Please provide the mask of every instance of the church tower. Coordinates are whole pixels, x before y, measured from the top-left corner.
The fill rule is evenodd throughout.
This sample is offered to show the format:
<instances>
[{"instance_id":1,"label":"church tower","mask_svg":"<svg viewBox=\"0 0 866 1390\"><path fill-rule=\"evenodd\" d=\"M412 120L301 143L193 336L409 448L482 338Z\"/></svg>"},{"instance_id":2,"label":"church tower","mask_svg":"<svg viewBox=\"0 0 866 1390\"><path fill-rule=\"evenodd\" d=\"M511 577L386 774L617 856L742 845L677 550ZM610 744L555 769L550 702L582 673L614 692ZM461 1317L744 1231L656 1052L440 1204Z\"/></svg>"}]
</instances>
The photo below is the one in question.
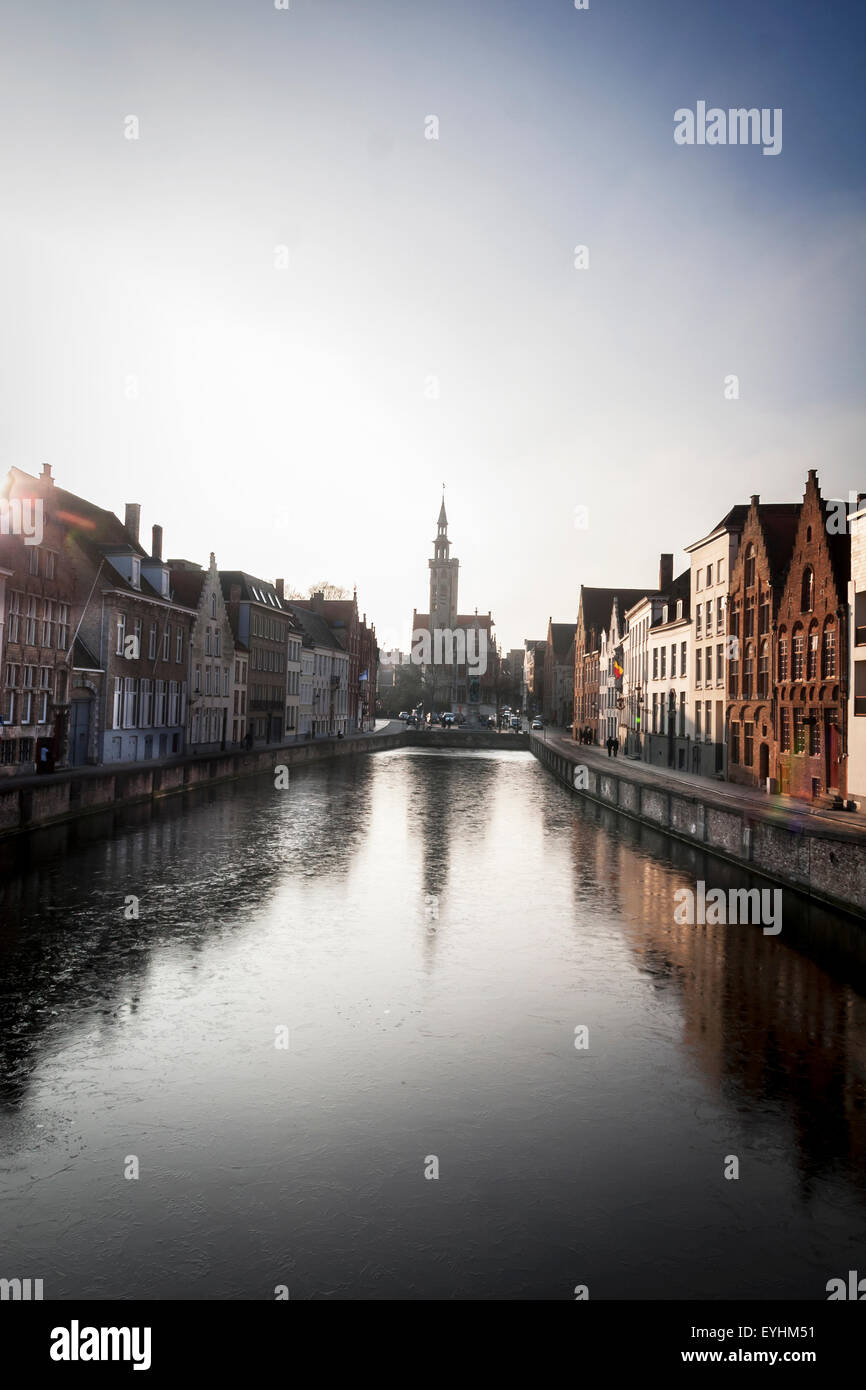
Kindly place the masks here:
<instances>
[{"instance_id":1,"label":"church tower","mask_svg":"<svg viewBox=\"0 0 866 1390\"><path fill-rule=\"evenodd\" d=\"M457 629L457 608L459 560L450 557L450 543L447 533L447 518L443 493L442 503L437 524L437 533L434 543L434 557L428 561L430 572L430 593L429 608L431 629Z\"/></svg>"}]
</instances>

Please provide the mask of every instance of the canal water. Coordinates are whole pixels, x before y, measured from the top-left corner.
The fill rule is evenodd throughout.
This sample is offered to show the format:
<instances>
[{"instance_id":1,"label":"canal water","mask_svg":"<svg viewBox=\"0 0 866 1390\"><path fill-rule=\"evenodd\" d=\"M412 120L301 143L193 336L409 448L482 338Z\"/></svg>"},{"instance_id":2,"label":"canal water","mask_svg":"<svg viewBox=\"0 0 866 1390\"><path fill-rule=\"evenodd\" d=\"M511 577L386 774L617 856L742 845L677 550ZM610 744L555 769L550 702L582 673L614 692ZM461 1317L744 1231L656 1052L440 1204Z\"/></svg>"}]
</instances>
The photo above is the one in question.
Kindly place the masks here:
<instances>
[{"instance_id":1,"label":"canal water","mask_svg":"<svg viewBox=\"0 0 866 1390\"><path fill-rule=\"evenodd\" d=\"M806 917L795 895L785 892L782 934L766 936L759 926L687 926L674 922L674 891L687 885L749 886L736 871L572 796L527 753L393 751L293 772L287 790L259 778L124 812L112 827L90 820L4 845L0 868L0 1277L43 1278L45 1298L273 1299L282 1285L293 1299L568 1298L583 1284L592 1299L826 1298L826 1281L863 1267L866 1226L866 1019L860 966L831 918Z\"/></svg>"}]
</instances>

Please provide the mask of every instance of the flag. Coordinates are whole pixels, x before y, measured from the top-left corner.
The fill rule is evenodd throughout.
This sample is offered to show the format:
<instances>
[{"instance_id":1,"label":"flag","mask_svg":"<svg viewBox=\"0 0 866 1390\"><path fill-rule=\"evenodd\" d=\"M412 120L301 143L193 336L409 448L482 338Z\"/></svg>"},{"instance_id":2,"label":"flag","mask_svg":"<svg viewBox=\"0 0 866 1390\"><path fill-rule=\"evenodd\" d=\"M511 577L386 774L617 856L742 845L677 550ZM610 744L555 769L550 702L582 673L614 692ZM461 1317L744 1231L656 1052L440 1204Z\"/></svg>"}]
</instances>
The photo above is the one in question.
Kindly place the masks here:
<instances>
[{"instance_id":1,"label":"flag","mask_svg":"<svg viewBox=\"0 0 866 1390\"><path fill-rule=\"evenodd\" d=\"M614 659L613 667L615 678L619 681L623 675L623 668L618 661L619 660Z\"/></svg>"}]
</instances>

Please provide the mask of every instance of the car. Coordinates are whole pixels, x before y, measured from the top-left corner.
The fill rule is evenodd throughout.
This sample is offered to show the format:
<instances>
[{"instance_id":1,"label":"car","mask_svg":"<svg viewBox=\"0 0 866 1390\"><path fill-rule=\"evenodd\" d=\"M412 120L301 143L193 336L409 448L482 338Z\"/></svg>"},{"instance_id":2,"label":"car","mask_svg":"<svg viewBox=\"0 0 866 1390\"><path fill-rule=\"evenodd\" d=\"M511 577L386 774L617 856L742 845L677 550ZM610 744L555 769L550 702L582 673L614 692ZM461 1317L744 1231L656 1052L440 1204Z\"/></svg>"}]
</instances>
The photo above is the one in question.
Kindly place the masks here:
<instances>
[{"instance_id":1,"label":"car","mask_svg":"<svg viewBox=\"0 0 866 1390\"><path fill-rule=\"evenodd\" d=\"M520 731L521 726L521 722L519 718L513 715L510 720L510 728L515 731Z\"/></svg>"},{"instance_id":2,"label":"car","mask_svg":"<svg viewBox=\"0 0 866 1390\"><path fill-rule=\"evenodd\" d=\"M410 712L405 710L400 712L398 718L403 721L408 720L410 716Z\"/></svg>"},{"instance_id":3,"label":"car","mask_svg":"<svg viewBox=\"0 0 866 1390\"><path fill-rule=\"evenodd\" d=\"M531 727L532 730L539 730L543 729L543 720L539 717L535 717L532 722Z\"/></svg>"},{"instance_id":4,"label":"car","mask_svg":"<svg viewBox=\"0 0 866 1390\"><path fill-rule=\"evenodd\" d=\"M448 712L450 713L443 713L441 717L441 723L442 727L452 727L455 723L455 714Z\"/></svg>"}]
</instances>

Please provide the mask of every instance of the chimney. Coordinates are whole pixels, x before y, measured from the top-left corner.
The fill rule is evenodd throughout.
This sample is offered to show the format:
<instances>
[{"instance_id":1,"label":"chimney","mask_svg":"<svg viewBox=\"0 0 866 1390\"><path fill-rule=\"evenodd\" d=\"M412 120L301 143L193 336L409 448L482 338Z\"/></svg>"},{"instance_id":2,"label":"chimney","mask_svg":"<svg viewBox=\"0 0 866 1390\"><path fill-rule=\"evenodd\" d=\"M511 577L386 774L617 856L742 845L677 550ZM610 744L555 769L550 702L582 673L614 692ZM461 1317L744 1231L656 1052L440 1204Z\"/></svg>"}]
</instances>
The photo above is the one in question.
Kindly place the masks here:
<instances>
[{"instance_id":1,"label":"chimney","mask_svg":"<svg viewBox=\"0 0 866 1390\"><path fill-rule=\"evenodd\" d=\"M43 462L42 467L41 480L47 485L54 486L54 481L52 475L52 469L50 464Z\"/></svg>"},{"instance_id":2,"label":"chimney","mask_svg":"<svg viewBox=\"0 0 866 1390\"><path fill-rule=\"evenodd\" d=\"M660 557L659 574L659 591L666 592L670 589L673 579L673 553L661 553Z\"/></svg>"},{"instance_id":3,"label":"chimney","mask_svg":"<svg viewBox=\"0 0 866 1390\"><path fill-rule=\"evenodd\" d=\"M154 525L152 529L152 559L161 562L162 558L163 530L160 525Z\"/></svg>"},{"instance_id":4,"label":"chimney","mask_svg":"<svg viewBox=\"0 0 866 1390\"><path fill-rule=\"evenodd\" d=\"M760 502L760 497L757 493L751 496L751 505L756 508Z\"/></svg>"},{"instance_id":5,"label":"chimney","mask_svg":"<svg viewBox=\"0 0 866 1390\"><path fill-rule=\"evenodd\" d=\"M283 578L279 578L275 580L274 585L277 595L281 601L284 601L285 595L285 583Z\"/></svg>"},{"instance_id":6,"label":"chimney","mask_svg":"<svg viewBox=\"0 0 866 1390\"><path fill-rule=\"evenodd\" d=\"M238 584L232 584L230 587L230 602L235 603L239 602L241 598L241 586Z\"/></svg>"},{"instance_id":7,"label":"chimney","mask_svg":"<svg viewBox=\"0 0 866 1390\"><path fill-rule=\"evenodd\" d=\"M124 523L127 530L132 536L135 542L139 542L141 504L127 503L125 507L125 516Z\"/></svg>"}]
</instances>

